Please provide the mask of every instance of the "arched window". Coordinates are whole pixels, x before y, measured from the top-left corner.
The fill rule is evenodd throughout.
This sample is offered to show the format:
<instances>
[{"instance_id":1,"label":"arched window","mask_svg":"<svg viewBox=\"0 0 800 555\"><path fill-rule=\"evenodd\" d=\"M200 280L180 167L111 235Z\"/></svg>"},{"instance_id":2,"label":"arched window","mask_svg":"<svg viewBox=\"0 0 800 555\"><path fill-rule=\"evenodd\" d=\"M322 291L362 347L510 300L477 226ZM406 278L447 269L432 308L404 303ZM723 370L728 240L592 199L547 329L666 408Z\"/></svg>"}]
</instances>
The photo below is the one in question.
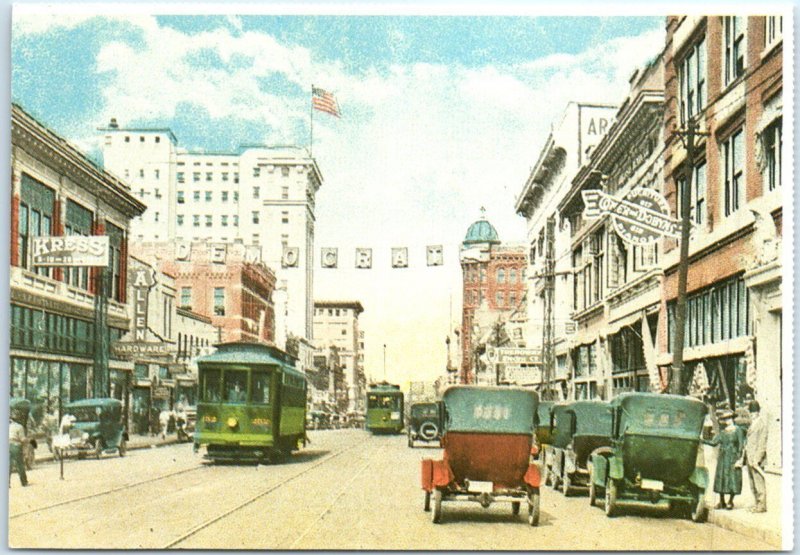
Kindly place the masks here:
<instances>
[{"instance_id":1,"label":"arched window","mask_svg":"<svg viewBox=\"0 0 800 555\"><path fill-rule=\"evenodd\" d=\"M517 283L517 274L516 269L510 269L509 272L509 283L513 284Z\"/></svg>"},{"instance_id":2,"label":"arched window","mask_svg":"<svg viewBox=\"0 0 800 555\"><path fill-rule=\"evenodd\" d=\"M497 271L497 282L500 283L505 283L505 270L502 268L498 268Z\"/></svg>"}]
</instances>

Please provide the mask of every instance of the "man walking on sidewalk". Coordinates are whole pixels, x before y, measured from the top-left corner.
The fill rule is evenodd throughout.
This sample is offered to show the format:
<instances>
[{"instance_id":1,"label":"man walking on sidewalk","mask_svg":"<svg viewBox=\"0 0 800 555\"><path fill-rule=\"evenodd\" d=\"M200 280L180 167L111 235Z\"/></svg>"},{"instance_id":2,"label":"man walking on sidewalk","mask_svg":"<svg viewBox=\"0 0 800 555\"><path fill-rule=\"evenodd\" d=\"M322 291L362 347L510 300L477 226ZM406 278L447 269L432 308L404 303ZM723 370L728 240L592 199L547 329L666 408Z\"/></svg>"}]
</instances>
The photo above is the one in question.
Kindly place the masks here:
<instances>
[{"instance_id":1,"label":"man walking on sidewalk","mask_svg":"<svg viewBox=\"0 0 800 555\"><path fill-rule=\"evenodd\" d=\"M9 462L9 486L11 474L16 467L22 486L27 486L28 482L26 472L25 463L23 457L23 446L25 438L25 434L24 427L20 424L12 419L10 419L9 438L10 455Z\"/></svg>"},{"instance_id":2,"label":"man walking on sidewalk","mask_svg":"<svg viewBox=\"0 0 800 555\"><path fill-rule=\"evenodd\" d=\"M752 421L747 432L745 451L749 478L755 502L750 512L766 512L766 487L764 471L764 465L766 457L767 431L767 418L760 410L760 404L756 401L750 401L749 408Z\"/></svg>"}]
</instances>

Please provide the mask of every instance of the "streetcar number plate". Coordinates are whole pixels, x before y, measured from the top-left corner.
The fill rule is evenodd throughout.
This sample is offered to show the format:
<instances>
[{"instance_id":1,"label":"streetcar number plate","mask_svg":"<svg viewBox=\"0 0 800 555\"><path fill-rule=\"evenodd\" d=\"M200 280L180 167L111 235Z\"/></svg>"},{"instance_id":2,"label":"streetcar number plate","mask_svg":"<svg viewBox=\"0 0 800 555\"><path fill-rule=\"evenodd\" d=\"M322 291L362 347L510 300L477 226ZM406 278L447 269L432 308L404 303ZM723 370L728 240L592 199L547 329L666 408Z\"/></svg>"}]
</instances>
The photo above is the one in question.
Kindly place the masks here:
<instances>
[{"instance_id":1,"label":"streetcar number plate","mask_svg":"<svg viewBox=\"0 0 800 555\"><path fill-rule=\"evenodd\" d=\"M492 493L493 489L493 483L485 481L470 481L468 489L472 492L485 493Z\"/></svg>"},{"instance_id":2,"label":"streetcar number plate","mask_svg":"<svg viewBox=\"0 0 800 555\"><path fill-rule=\"evenodd\" d=\"M646 479L642 479L641 485L642 489L652 490L657 491L663 491L663 483L662 481Z\"/></svg>"}]
</instances>

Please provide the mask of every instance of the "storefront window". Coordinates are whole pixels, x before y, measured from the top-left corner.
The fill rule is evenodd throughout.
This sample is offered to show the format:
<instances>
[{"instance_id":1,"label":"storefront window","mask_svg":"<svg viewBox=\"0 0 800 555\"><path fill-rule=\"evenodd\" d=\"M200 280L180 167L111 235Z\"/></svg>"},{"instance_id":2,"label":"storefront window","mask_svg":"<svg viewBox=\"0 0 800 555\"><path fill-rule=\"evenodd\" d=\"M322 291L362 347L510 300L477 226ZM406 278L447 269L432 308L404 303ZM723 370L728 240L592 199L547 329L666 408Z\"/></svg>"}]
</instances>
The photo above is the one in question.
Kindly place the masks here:
<instances>
[{"instance_id":1,"label":"storefront window","mask_svg":"<svg viewBox=\"0 0 800 555\"><path fill-rule=\"evenodd\" d=\"M149 375L149 370L147 364L139 363L134 364L134 375L136 379L148 379Z\"/></svg>"},{"instance_id":2,"label":"storefront window","mask_svg":"<svg viewBox=\"0 0 800 555\"><path fill-rule=\"evenodd\" d=\"M87 397L88 385L88 367L81 365L72 365L70 368L70 390L69 399L72 401L83 399Z\"/></svg>"}]
</instances>

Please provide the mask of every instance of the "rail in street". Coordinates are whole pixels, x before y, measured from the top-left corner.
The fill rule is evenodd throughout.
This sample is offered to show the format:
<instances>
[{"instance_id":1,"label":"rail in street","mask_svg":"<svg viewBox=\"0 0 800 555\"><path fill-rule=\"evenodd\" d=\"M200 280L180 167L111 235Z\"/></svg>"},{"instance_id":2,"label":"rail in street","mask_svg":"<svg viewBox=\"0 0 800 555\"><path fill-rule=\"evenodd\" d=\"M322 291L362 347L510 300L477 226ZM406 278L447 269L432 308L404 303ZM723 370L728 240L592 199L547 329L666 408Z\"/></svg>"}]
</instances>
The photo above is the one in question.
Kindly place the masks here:
<instances>
[{"instance_id":1,"label":"rail in street","mask_svg":"<svg viewBox=\"0 0 800 555\"><path fill-rule=\"evenodd\" d=\"M568 498L546 487L542 491L542 514L539 527L528 526L524 515L513 516L509 504L494 504L486 510L475 504L452 503L444 506L442 524L434 525L424 510L419 480L420 459L441 457L441 450L434 447L407 448L405 435L373 436L361 430L311 431L312 444L293 455L286 463L266 466L205 464L186 444L136 452L123 459L118 457L74 462L67 467L66 481L59 481L57 464L38 467L30 473L32 486L23 489L13 482L9 500L14 515L9 521L9 545L38 548L325 549L637 549L764 550L771 546L709 524L696 524L658 510L632 509L611 520L579 493ZM96 491L79 499L78 491L97 483ZM120 479L122 486L111 485Z\"/></svg>"}]
</instances>

